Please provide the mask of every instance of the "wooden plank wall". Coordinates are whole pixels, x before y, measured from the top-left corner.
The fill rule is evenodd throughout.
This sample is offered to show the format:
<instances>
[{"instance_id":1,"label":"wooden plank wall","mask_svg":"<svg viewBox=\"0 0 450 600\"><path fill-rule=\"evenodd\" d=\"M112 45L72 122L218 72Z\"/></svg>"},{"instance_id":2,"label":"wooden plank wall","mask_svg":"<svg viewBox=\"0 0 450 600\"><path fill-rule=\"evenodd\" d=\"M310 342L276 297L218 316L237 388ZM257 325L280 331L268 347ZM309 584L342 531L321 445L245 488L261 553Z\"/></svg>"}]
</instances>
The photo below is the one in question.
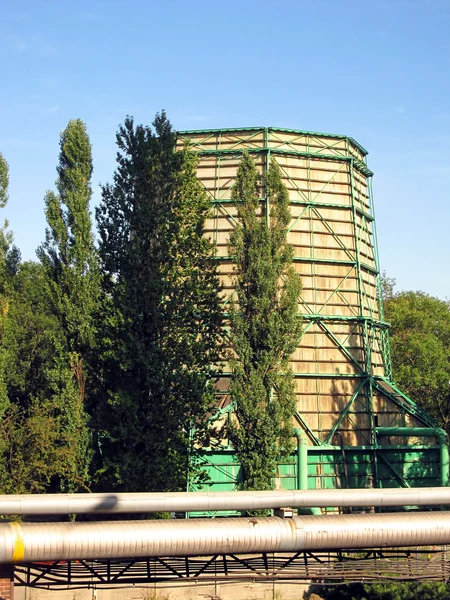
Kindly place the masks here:
<instances>
[{"instance_id":1,"label":"wooden plank wall","mask_svg":"<svg viewBox=\"0 0 450 600\"><path fill-rule=\"evenodd\" d=\"M230 201L231 191L240 159L240 153L245 147L251 152L259 171L264 175L269 155L278 161L291 199L291 221L289 239L294 248L295 266L302 279L303 289L298 311L304 316L304 334L290 361L296 377L297 406L301 417L311 430L310 444L326 441L342 414L346 412L335 432L341 434L337 442L352 446L365 446L373 443L373 427L375 419L380 426L415 425L414 419L401 414L397 405L378 392L369 393L364 385L349 409L348 404L367 375L385 375L378 328L365 328L361 317L379 318L376 265L374 253L373 222L362 150L348 138L288 131L260 130L197 132L183 134L181 139L188 139L193 149L201 152L198 174L214 204L206 231L216 245L225 299L233 293L233 265L228 255L228 240L236 222L236 209ZM218 384L221 393L218 400L222 406L226 404L227 377L222 377ZM327 440L336 444L336 437ZM263 188L261 194L263 200L266 192Z\"/></svg>"}]
</instances>

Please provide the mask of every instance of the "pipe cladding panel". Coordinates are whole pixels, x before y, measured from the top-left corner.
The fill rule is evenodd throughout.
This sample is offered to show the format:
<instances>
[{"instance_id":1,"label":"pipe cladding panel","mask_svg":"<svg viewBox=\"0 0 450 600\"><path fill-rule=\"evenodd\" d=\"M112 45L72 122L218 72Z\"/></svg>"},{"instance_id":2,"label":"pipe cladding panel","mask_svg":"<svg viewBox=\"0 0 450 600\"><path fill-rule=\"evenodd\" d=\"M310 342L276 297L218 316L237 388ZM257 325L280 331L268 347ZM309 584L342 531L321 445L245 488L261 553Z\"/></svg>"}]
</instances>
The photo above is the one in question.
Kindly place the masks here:
<instances>
[{"instance_id":1,"label":"pipe cladding panel","mask_svg":"<svg viewBox=\"0 0 450 600\"><path fill-rule=\"evenodd\" d=\"M421 546L446 544L450 543L450 512L435 512L344 515L329 515L321 517L305 516L301 517L305 538L304 550L382 547Z\"/></svg>"},{"instance_id":2,"label":"pipe cladding panel","mask_svg":"<svg viewBox=\"0 0 450 600\"><path fill-rule=\"evenodd\" d=\"M150 556L176 556L224 553L242 553L258 551L291 551L303 546L303 530L296 527L292 519L271 518L243 518L146 521L79 523L40 523L0 524L0 562L13 563L47 560L119 558Z\"/></svg>"},{"instance_id":3,"label":"pipe cladding panel","mask_svg":"<svg viewBox=\"0 0 450 600\"><path fill-rule=\"evenodd\" d=\"M131 513L148 512L240 510L274 509L282 507L320 507L337 506L342 507L387 506L450 505L450 487L445 487L433 488L379 489L294 490L259 492L227 492L213 493L209 492L151 493L85 494L0 495L0 514L6 515L59 514Z\"/></svg>"},{"instance_id":4,"label":"pipe cladding panel","mask_svg":"<svg viewBox=\"0 0 450 600\"><path fill-rule=\"evenodd\" d=\"M0 523L0 563L16 563L49 560L124 558L160 556L180 556L264 552L285 552L306 550L438 545L450 543L450 512L428 512L424 513L410 513L310 516L305 516L281 519L277 517L261 518L235 518L81 523Z\"/></svg>"}]
</instances>

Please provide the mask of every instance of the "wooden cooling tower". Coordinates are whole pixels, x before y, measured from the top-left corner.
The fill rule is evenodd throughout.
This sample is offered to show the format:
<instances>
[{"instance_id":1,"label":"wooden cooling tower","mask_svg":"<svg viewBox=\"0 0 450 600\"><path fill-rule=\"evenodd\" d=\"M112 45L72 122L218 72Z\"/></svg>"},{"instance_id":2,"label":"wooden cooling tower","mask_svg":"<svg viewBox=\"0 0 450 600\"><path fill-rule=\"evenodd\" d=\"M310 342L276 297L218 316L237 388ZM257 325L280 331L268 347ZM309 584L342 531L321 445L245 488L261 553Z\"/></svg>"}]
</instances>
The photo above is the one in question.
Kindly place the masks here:
<instances>
[{"instance_id":1,"label":"wooden cooling tower","mask_svg":"<svg viewBox=\"0 0 450 600\"><path fill-rule=\"evenodd\" d=\"M375 226L370 184L372 173L368 167L366 150L351 137L274 128L244 128L236 129L180 132L180 141L188 140L192 149L200 154L198 175L211 198L212 210L207 231L216 245L221 275L226 297L233 293L233 265L228 253L228 240L237 218L236 208L231 200L231 191L243 149L248 150L263 176L272 157L278 162L290 197L291 217L288 240L294 246L294 264L304 284L298 312L303 321L303 335L291 360L296 383L297 404L296 425L306 434L309 446L308 487L343 487L430 484L439 476L432 463L438 463L435 446L429 446L430 439L415 435L414 427L436 427L431 419L393 385L390 366L387 326L383 318ZM228 446L220 446L204 451L213 489L233 489L238 477L238 467ZM227 397L229 379L225 372L218 385L218 419L231 409ZM278 485L296 488L295 466L280 465ZM409 435L387 435L380 427L412 427ZM262 187L261 198L266 214L270 214L270 201ZM410 466L418 460L425 466L420 474Z\"/></svg>"}]
</instances>

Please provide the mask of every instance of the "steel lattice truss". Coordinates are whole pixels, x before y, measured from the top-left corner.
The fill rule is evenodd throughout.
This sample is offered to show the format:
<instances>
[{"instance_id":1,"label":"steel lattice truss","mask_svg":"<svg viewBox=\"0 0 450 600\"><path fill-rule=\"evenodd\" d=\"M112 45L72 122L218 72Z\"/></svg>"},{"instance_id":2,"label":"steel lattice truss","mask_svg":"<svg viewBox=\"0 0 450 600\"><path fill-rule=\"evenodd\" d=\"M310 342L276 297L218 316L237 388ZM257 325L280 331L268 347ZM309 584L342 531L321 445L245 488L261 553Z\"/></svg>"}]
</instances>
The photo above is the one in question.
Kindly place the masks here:
<instances>
[{"instance_id":1,"label":"steel lattice truss","mask_svg":"<svg viewBox=\"0 0 450 600\"><path fill-rule=\"evenodd\" d=\"M279 554L258 553L247 555L225 554L201 557L173 557L135 558L126 560L64 561L15 565L15 585L42 588L68 586L74 588L145 584L164 582L189 585L194 582L287 581L322 583L346 583L356 581L405 581L448 580L450 576L450 552L444 547L435 547L431 549L398 549L394 550L364 549L359 551L307 552Z\"/></svg>"},{"instance_id":2,"label":"steel lattice truss","mask_svg":"<svg viewBox=\"0 0 450 600\"><path fill-rule=\"evenodd\" d=\"M236 206L231 198L237 167L243 150L249 151L262 177L266 173L273 158L278 164L289 193L291 216L288 238L294 249L294 266L304 282L299 310L304 326L297 353L293 355L291 366L296 380L297 400L296 425L304 431L309 441L309 485L323 488L435 485L438 478L438 457L431 444L407 440L377 439L376 426L436 427L434 420L394 386L392 377L387 324L384 317L371 182L372 173L367 164L367 151L353 139L347 136L276 128L249 128L179 132L180 143L187 141L199 156L198 175L211 200L211 214L206 231L214 242L224 286L224 313L233 295L233 257L228 254L227 241L237 222ZM226 441L212 437L211 448L205 449L204 466L212 484L231 491L238 485L239 468ZM210 420L218 429L234 408L228 396L230 375L225 364L217 388L217 410ZM278 486L290 488L295 487L295 473L288 467L280 464ZM260 198L262 214L270 221L271 201L263 184ZM195 490L195 483L190 482L190 489Z\"/></svg>"}]
</instances>

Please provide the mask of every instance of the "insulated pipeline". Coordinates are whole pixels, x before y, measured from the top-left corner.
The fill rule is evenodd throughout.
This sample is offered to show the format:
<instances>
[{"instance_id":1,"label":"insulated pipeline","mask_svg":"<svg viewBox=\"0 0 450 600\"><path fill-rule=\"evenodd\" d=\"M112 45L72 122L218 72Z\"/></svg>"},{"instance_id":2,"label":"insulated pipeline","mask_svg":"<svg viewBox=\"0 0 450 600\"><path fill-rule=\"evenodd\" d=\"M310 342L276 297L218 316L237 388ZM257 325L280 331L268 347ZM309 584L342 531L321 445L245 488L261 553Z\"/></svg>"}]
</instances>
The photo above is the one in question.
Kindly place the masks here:
<instances>
[{"instance_id":1,"label":"insulated pipeline","mask_svg":"<svg viewBox=\"0 0 450 600\"><path fill-rule=\"evenodd\" d=\"M156 556L184 556L235 553L270 552L289 552L306 550L439 545L450 544L450 512L306 516L281 519L277 517L257 518L234 518L84 523L0 523L0 563L13 563L86 559L151 557Z\"/></svg>"},{"instance_id":2,"label":"insulated pipeline","mask_svg":"<svg viewBox=\"0 0 450 600\"><path fill-rule=\"evenodd\" d=\"M147 556L177 556L228 553L243 553L264 551L268 548L278 551L292 551L303 545L302 530L297 531L293 520L267 517L257 519L245 518L173 520L79 523L22 523L0 524L0 563L12 563L54 560L116 558L127 558Z\"/></svg>"},{"instance_id":3,"label":"insulated pipeline","mask_svg":"<svg viewBox=\"0 0 450 600\"><path fill-rule=\"evenodd\" d=\"M436 487L435 488L311 490L231 492L130 493L13 495L0 495L0 515L8 515L90 514L170 512L246 510L311 507L417 506L450 505L450 487Z\"/></svg>"}]
</instances>

